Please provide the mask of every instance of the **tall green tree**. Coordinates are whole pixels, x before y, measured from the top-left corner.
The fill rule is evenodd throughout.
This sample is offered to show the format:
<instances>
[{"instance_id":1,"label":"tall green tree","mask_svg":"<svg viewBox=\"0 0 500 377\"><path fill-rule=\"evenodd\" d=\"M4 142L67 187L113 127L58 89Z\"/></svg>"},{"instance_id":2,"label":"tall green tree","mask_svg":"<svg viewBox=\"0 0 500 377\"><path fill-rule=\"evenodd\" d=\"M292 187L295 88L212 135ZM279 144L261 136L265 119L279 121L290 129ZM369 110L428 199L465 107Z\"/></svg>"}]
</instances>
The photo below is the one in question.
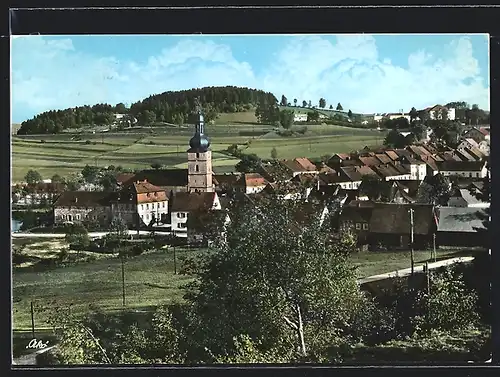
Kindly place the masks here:
<instances>
[{"instance_id":1,"label":"tall green tree","mask_svg":"<svg viewBox=\"0 0 500 377\"><path fill-rule=\"evenodd\" d=\"M363 175L360 187L360 193L365 194L370 200L377 201L382 201L386 202L390 200L391 186L389 182L381 180L381 179L375 176L369 175Z\"/></svg>"},{"instance_id":2,"label":"tall green tree","mask_svg":"<svg viewBox=\"0 0 500 377\"><path fill-rule=\"evenodd\" d=\"M292 101L294 101L294 105L296 108L298 100L296 98Z\"/></svg>"},{"instance_id":3,"label":"tall green tree","mask_svg":"<svg viewBox=\"0 0 500 377\"><path fill-rule=\"evenodd\" d=\"M271 151L271 158L273 159L277 159L278 157L278 153L275 147L273 147Z\"/></svg>"},{"instance_id":4,"label":"tall green tree","mask_svg":"<svg viewBox=\"0 0 500 377\"><path fill-rule=\"evenodd\" d=\"M418 112L415 107L412 107L409 113L410 118L410 122L413 122L418 116Z\"/></svg>"},{"instance_id":5,"label":"tall green tree","mask_svg":"<svg viewBox=\"0 0 500 377\"><path fill-rule=\"evenodd\" d=\"M294 118L294 111L288 110L281 110L279 114L279 121L281 126L285 129L290 129L293 124Z\"/></svg>"},{"instance_id":6,"label":"tall green tree","mask_svg":"<svg viewBox=\"0 0 500 377\"><path fill-rule=\"evenodd\" d=\"M238 172L245 173L256 172L261 168L262 160L255 154L245 154L240 157L240 161L236 164L235 168Z\"/></svg>"},{"instance_id":7,"label":"tall green tree","mask_svg":"<svg viewBox=\"0 0 500 377\"><path fill-rule=\"evenodd\" d=\"M326 100L324 98L320 98L319 101L319 107L321 108L325 108L326 106Z\"/></svg>"},{"instance_id":8,"label":"tall green tree","mask_svg":"<svg viewBox=\"0 0 500 377\"><path fill-rule=\"evenodd\" d=\"M343 111L343 108L341 104L342 103L338 103L336 109L338 111Z\"/></svg>"},{"instance_id":9,"label":"tall green tree","mask_svg":"<svg viewBox=\"0 0 500 377\"><path fill-rule=\"evenodd\" d=\"M197 279L189 288L189 292L186 296L198 318L198 325L194 330L213 354L232 354L234 350L234 338L244 334L257 343L260 353L276 349L297 359L307 357L313 360L325 355L327 349L337 336L347 329L351 320L362 304L362 296L357 285L354 269L350 267L344 254L334 245L328 242L329 232L320 227L316 218L307 223L299 225L293 215L299 211L292 202L271 198L261 203L237 204L230 210L231 220L226 229L225 237L221 237L216 243L211 254L205 257L196 272Z\"/></svg>"},{"instance_id":10,"label":"tall green tree","mask_svg":"<svg viewBox=\"0 0 500 377\"><path fill-rule=\"evenodd\" d=\"M38 171L30 169L25 176L25 180L28 184L29 185L34 185L42 181L42 177L40 173Z\"/></svg>"},{"instance_id":11,"label":"tall green tree","mask_svg":"<svg viewBox=\"0 0 500 377\"><path fill-rule=\"evenodd\" d=\"M309 100L308 105L309 108L312 107L312 103L311 100Z\"/></svg>"},{"instance_id":12,"label":"tall green tree","mask_svg":"<svg viewBox=\"0 0 500 377\"><path fill-rule=\"evenodd\" d=\"M307 107L307 101L303 100L302 103L302 107Z\"/></svg>"},{"instance_id":13,"label":"tall green tree","mask_svg":"<svg viewBox=\"0 0 500 377\"><path fill-rule=\"evenodd\" d=\"M286 99L285 95L282 95L281 100L281 106L287 106L288 102L287 97Z\"/></svg>"},{"instance_id":14,"label":"tall green tree","mask_svg":"<svg viewBox=\"0 0 500 377\"><path fill-rule=\"evenodd\" d=\"M389 132L384 140L384 145L389 146L393 148L403 148L407 145L405 137L398 131L394 129L390 131Z\"/></svg>"},{"instance_id":15,"label":"tall green tree","mask_svg":"<svg viewBox=\"0 0 500 377\"><path fill-rule=\"evenodd\" d=\"M87 164L82 170L82 175L86 182L91 183L96 183L99 176L99 172L100 170L98 167L89 165Z\"/></svg>"},{"instance_id":16,"label":"tall green tree","mask_svg":"<svg viewBox=\"0 0 500 377\"><path fill-rule=\"evenodd\" d=\"M348 117L351 119L353 116L353 114L351 110L349 109L348 113Z\"/></svg>"},{"instance_id":17,"label":"tall green tree","mask_svg":"<svg viewBox=\"0 0 500 377\"><path fill-rule=\"evenodd\" d=\"M419 188L417 196L417 201L421 203L439 205L447 205L450 195L451 184L448 178L439 173L435 175L427 175L423 182Z\"/></svg>"},{"instance_id":18,"label":"tall green tree","mask_svg":"<svg viewBox=\"0 0 500 377\"><path fill-rule=\"evenodd\" d=\"M333 106L334 105L330 104L329 109L332 110L333 110Z\"/></svg>"}]
</instances>

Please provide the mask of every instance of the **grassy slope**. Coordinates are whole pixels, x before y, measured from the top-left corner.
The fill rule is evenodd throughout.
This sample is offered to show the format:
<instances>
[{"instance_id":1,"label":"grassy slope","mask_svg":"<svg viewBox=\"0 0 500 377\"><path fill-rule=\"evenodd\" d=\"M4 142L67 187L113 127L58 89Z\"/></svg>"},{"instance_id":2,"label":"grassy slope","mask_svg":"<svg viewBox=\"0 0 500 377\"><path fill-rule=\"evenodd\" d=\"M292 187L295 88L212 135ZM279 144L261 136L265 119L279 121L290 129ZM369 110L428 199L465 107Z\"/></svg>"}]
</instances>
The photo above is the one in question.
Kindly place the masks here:
<instances>
[{"instance_id":1,"label":"grassy slope","mask_svg":"<svg viewBox=\"0 0 500 377\"><path fill-rule=\"evenodd\" d=\"M43 328L47 326L46 319L46 313L42 312L42 308L54 308L58 306L66 307L72 303L72 313L84 313L88 311L90 304L98 305L106 310L119 310L123 309L122 302L121 263L119 259L110 257L110 259L102 259L67 267L58 267L54 269L41 272L15 269L13 273L13 329L18 330L31 328L30 307L30 301L33 301L35 309L35 324L37 328ZM181 299L182 293L181 286L189 281L188 277L181 275L174 275L173 253L168 250L145 254L125 261L125 284L127 309L136 308L146 308ZM183 257L194 252L177 248L177 269Z\"/></svg>"},{"instance_id":2,"label":"grassy slope","mask_svg":"<svg viewBox=\"0 0 500 377\"><path fill-rule=\"evenodd\" d=\"M118 165L129 168L149 168L152 163L160 163L167 167L185 167L187 145L193 131L191 126L177 127L155 127L152 134L149 129L111 134L84 134L81 141L72 140L73 134L43 135L13 137L13 181L21 181L29 169L36 169L41 173L43 178L49 178L56 173L64 176L81 170L86 164L99 166ZM255 153L263 158L269 158L271 149L275 146L280 158L305 157L319 157L326 154L340 153L362 148L366 145L380 144L383 140L383 134L372 130L360 129L329 125L309 125L306 134L299 137L281 137L272 132L272 126L256 124L254 111L232 114L221 114L215 125L207 125L206 130L212 142L214 172L233 171L238 159L219 153L232 144L243 144L252 138L252 145L244 153ZM268 135L251 135L256 132ZM91 144L85 144L86 139Z\"/></svg>"}]
</instances>

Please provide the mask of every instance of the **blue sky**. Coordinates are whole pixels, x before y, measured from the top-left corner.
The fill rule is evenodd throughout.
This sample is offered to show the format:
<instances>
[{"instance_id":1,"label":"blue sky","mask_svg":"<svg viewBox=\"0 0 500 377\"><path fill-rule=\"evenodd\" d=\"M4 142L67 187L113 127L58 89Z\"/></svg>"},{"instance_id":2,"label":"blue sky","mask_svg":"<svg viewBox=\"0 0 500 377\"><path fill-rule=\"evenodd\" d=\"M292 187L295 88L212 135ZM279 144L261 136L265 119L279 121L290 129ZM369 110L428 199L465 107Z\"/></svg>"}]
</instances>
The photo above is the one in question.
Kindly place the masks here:
<instances>
[{"instance_id":1,"label":"blue sky","mask_svg":"<svg viewBox=\"0 0 500 377\"><path fill-rule=\"evenodd\" d=\"M345 109L363 113L388 112L418 108L455 101L465 101L489 110L489 40L487 35L367 35L251 35L245 36L189 35L179 36L157 35L117 36L25 36L12 38L12 121L18 123L44 111L98 103L132 103L148 96L170 90L190 89L195 87L233 85L250 87L272 92L280 99L284 93L290 102L295 98L317 103L320 97L325 97L328 106L340 102Z\"/></svg>"}]
</instances>

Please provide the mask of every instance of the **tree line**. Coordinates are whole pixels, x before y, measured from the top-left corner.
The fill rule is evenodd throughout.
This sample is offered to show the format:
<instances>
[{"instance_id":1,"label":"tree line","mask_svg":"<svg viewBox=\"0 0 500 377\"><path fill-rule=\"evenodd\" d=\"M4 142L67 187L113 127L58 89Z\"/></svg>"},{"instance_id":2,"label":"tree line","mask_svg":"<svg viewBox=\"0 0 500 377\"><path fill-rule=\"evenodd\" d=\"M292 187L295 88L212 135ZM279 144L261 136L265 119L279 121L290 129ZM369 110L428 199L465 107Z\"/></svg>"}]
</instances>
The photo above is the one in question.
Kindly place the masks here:
<instances>
[{"instance_id":1,"label":"tree line","mask_svg":"<svg viewBox=\"0 0 500 377\"><path fill-rule=\"evenodd\" d=\"M280 105L281 106L292 106L292 104L288 101L287 97L283 94L281 98ZM325 109L327 106L326 100L322 97L321 97L318 102L319 108ZM314 107L311 100L308 101L304 100L302 102L302 107L310 107L308 108ZM335 108L336 111L343 111L343 108L340 102L339 102ZM293 106L297 107L298 102L297 98L293 98ZM329 109L332 110L334 109L333 104L330 104Z\"/></svg>"},{"instance_id":2,"label":"tree line","mask_svg":"<svg viewBox=\"0 0 500 377\"><path fill-rule=\"evenodd\" d=\"M95 126L110 125L116 122L118 126L130 125L136 121L139 125L146 126L156 122L162 122L180 124L194 122L193 114L197 98L204 111L205 120L209 122L215 120L219 113L230 113L249 110L262 99L276 103L276 98L272 93L243 87L225 86L227 87L208 87L178 91L169 91L159 94L150 96L140 101L134 103L128 108L122 103L115 105L105 104L89 105L59 110L51 110L37 115L33 118L22 122L18 135L59 133L66 129L78 128ZM115 114L122 114L126 115L121 120L117 121Z\"/></svg>"}]
</instances>

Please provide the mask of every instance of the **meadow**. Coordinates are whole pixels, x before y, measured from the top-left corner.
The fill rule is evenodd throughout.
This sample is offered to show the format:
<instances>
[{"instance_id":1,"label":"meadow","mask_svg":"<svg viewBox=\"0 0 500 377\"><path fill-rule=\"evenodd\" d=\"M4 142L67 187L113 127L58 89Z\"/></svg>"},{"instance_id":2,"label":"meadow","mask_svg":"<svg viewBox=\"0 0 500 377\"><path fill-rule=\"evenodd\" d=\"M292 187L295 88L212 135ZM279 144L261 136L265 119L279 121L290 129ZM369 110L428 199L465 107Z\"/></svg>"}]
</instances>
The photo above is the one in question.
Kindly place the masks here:
<instances>
[{"instance_id":1,"label":"meadow","mask_svg":"<svg viewBox=\"0 0 500 377\"><path fill-rule=\"evenodd\" d=\"M57 173L62 176L81 171L85 165L107 166L112 165L133 169L148 169L154 162L169 168L186 168L186 152L193 130L193 126L172 127L164 126L160 127L137 129L128 132L98 133L65 133L53 135L40 135L12 136L12 182L22 181L28 170L35 169L46 179ZM272 126L257 124L253 112L231 114L221 114L216 124L205 126L212 143L211 148L213 152L213 168L215 173L232 172L239 160L222 153L232 144L245 146L250 142L244 153L254 153L263 158L270 158L272 148L276 148L279 158L309 157L313 158L356 150L368 145L379 145L383 142L384 134L375 130L354 128L331 125L317 125L293 126L296 130L307 126L305 134L296 134L287 137L278 135Z\"/></svg>"},{"instance_id":2,"label":"meadow","mask_svg":"<svg viewBox=\"0 0 500 377\"><path fill-rule=\"evenodd\" d=\"M30 308L33 301L36 329L46 329L50 325L47 321L49 312L57 308L71 308L72 313L78 315L88 313L91 308L97 306L108 312L120 310L147 310L160 304L182 299L183 291L182 286L192 280L189 276L174 273L174 264L173 249L150 252L125 260L124 265L126 307L123 306L122 297L121 260L116 256L102 256L98 259L69 266L61 266L39 271L35 271L29 268L14 268L13 273L13 331L23 331L31 328L31 319ZM183 258L198 252L192 249L176 248L176 267L178 272ZM45 253L39 249L35 254L39 256Z\"/></svg>"},{"instance_id":3,"label":"meadow","mask_svg":"<svg viewBox=\"0 0 500 377\"><path fill-rule=\"evenodd\" d=\"M13 269L13 330L22 331L31 328L30 303L33 302L35 313L35 325L37 329L47 328L47 310L59 307L66 308L70 306L73 314L85 314L95 305L109 312L124 310L148 310L164 303L182 300L183 292L183 285L192 280L189 276L174 273L174 261L173 248L148 252L126 260L124 264L125 278L126 307L122 303L121 262L117 256L92 253L94 257L92 261L84 255L76 265L51 267L43 270L34 270L28 267ZM357 268L357 274L360 278L410 267L410 252L400 251L398 252L361 252L352 254L350 262ZM61 247L68 247L64 241L40 239L24 240L16 239L14 244L25 245L24 253L39 258L54 258ZM437 260L459 256L474 255L474 250L441 249L437 251ZM178 272L185 257L196 255L205 249L183 248L177 247L176 252L176 267ZM420 265L426 261L432 261L430 251L414 251L416 265Z\"/></svg>"}]
</instances>

